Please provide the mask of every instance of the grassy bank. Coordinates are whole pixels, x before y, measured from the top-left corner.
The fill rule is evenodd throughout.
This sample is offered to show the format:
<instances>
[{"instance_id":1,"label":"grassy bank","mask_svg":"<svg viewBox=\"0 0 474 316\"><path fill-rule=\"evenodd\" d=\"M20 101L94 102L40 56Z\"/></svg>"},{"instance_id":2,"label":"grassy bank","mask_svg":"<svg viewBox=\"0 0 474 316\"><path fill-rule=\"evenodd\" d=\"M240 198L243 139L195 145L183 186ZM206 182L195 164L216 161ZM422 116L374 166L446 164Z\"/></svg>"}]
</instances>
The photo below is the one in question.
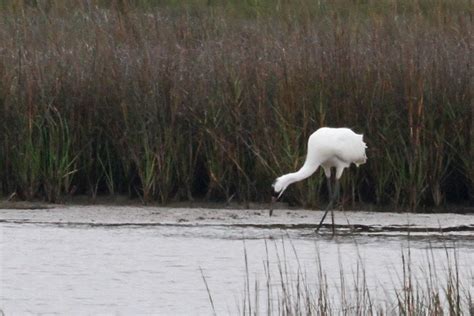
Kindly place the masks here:
<instances>
[{"instance_id":1,"label":"grassy bank","mask_svg":"<svg viewBox=\"0 0 474 316\"><path fill-rule=\"evenodd\" d=\"M0 15L0 190L5 196L15 192L23 199L43 198L53 202L68 194L126 194L148 201L166 202L199 198L209 200L266 201L275 176L297 169L304 161L307 137L320 126L347 126L364 135L369 147L369 164L346 173L341 184L345 203L367 202L415 209L424 206L439 206L449 202L464 203L473 199L472 134L472 73L470 69L472 45L472 10L470 1L308 1L191 1L184 5L172 1L72 1L2 1ZM289 202L307 206L319 206L327 194L321 174L290 188L285 198Z\"/></svg>"}]
</instances>

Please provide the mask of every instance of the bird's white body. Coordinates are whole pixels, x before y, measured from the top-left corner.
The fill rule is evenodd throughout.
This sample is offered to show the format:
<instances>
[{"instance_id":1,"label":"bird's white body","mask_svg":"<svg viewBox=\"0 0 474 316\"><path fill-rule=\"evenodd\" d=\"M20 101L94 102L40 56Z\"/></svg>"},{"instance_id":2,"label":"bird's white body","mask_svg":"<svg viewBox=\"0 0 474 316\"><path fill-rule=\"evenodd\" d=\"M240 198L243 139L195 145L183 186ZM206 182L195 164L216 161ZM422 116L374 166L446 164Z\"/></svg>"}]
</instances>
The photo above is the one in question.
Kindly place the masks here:
<instances>
[{"instance_id":1,"label":"bird's white body","mask_svg":"<svg viewBox=\"0 0 474 316\"><path fill-rule=\"evenodd\" d=\"M290 184L304 179L312 175L321 165L327 178L331 178L331 168L336 168L336 181L341 177L344 169L350 166L352 162L358 166L366 162L367 158L365 151L367 147L363 139L363 135L357 134L348 128L335 128L323 127L314 132L309 138L306 159L304 164L297 172L286 174L276 179L273 185L274 192L280 196Z\"/></svg>"}]
</instances>

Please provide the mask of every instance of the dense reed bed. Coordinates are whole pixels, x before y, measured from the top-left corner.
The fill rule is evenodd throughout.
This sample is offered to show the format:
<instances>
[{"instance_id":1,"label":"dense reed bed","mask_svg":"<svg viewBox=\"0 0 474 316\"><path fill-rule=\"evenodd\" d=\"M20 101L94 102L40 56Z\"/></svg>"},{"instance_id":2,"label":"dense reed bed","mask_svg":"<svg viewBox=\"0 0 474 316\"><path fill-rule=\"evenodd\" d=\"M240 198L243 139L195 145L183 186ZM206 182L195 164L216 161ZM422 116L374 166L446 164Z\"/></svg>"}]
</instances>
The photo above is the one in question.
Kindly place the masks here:
<instances>
[{"instance_id":1,"label":"dense reed bed","mask_svg":"<svg viewBox=\"0 0 474 316\"><path fill-rule=\"evenodd\" d=\"M366 202L415 209L426 206L439 206L451 202L465 203L473 199L472 134L472 10L470 1L308 1L191 1L183 5L170 1L50 1L2 1L0 14L0 190L5 196L14 193L22 199L42 198L54 202L73 194L126 194L143 200L164 203L177 200L267 201L272 181L278 175L297 169L304 161L307 137L320 126L347 126L364 135L369 147L369 164L346 173L342 185L344 203ZM290 203L318 207L324 200L326 189L321 175L291 187L284 198Z\"/></svg>"}]
</instances>

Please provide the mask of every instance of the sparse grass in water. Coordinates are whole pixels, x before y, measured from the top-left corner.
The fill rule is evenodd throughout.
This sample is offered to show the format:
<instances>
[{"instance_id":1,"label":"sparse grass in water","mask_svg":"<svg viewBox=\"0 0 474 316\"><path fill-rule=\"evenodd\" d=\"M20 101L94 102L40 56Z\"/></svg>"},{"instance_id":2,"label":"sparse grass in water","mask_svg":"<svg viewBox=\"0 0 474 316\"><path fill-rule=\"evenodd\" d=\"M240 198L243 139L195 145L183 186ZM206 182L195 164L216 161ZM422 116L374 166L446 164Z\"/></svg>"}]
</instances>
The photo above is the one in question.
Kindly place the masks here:
<instances>
[{"instance_id":1,"label":"sparse grass in water","mask_svg":"<svg viewBox=\"0 0 474 316\"><path fill-rule=\"evenodd\" d=\"M393 280L393 288L387 288L375 290L373 285L368 284L368 278L362 258L357 263L355 267L351 267L353 279L345 279L343 259L339 253L339 280L328 279L318 251L313 266L317 271L311 278L307 274L307 267L300 262L297 251L290 242L282 241L281 247L277 247L278 240L270 243L266 242L267 256L263 263L265 276L262 287L257 276L252 281L253 271L249 271L247 253L244 244L245 270L244 288L241 300L242 305L238 307L239 314L244 315L411 315L468 315L473 312L472 289L469 278L463 279L464 271L459 271L458 257L455 249L446 249L445 273L440 273L440 259L434 258L432 250L427 249L427 263L412 263L410 255L410 248L402 251L399 269L402 273L397 281ZM269 258L269 248L271 244L275 245L276 263ZM212 290L206 282L206 287L212 303ZM296 266L289 266L289 256L294 256L291 261L296 262ZM287 254L286 249L289 243L292 248L292 254ZM211 309L216 313L214 303ZM270 267L276 264L276 270ZM390 273L388 270L380 273Z\"/></svg>"}]
</instances>

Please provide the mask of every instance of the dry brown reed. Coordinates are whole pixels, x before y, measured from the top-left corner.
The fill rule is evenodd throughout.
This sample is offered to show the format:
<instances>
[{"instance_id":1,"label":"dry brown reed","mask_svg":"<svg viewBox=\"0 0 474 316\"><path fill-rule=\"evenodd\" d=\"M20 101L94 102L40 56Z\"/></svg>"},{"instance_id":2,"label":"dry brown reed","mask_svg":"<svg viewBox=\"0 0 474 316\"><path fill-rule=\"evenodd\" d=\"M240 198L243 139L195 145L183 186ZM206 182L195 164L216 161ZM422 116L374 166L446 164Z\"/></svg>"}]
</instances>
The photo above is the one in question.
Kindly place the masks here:
<instances>
[{"instance_id":1,"label":"dry brown reed","mask_svg":"<svg viewBox=\"0 0 474 316\"><path fill-rule=\"evenodd\" d=\"M197 198L212 200L265 201L274 177L300 167L304 159L307 139L311 132L322 126L348 126L364 134L369 146L369 163L345 176L342 186L345 203L369 202L417 209L421 206L439 206L449 202L463 203L473 198L472 135L472 9L469 1L324 1L188 2L184 5L171 1L17 1L0 4L0 190L5 195L15 192L24 199L44 198L52 202L67 194L127 194L151 201L191 200ZM289 189L286 201L307 206L318 206L325 191L321 177L314 177Z\"/></svg>"}]
</instances>

